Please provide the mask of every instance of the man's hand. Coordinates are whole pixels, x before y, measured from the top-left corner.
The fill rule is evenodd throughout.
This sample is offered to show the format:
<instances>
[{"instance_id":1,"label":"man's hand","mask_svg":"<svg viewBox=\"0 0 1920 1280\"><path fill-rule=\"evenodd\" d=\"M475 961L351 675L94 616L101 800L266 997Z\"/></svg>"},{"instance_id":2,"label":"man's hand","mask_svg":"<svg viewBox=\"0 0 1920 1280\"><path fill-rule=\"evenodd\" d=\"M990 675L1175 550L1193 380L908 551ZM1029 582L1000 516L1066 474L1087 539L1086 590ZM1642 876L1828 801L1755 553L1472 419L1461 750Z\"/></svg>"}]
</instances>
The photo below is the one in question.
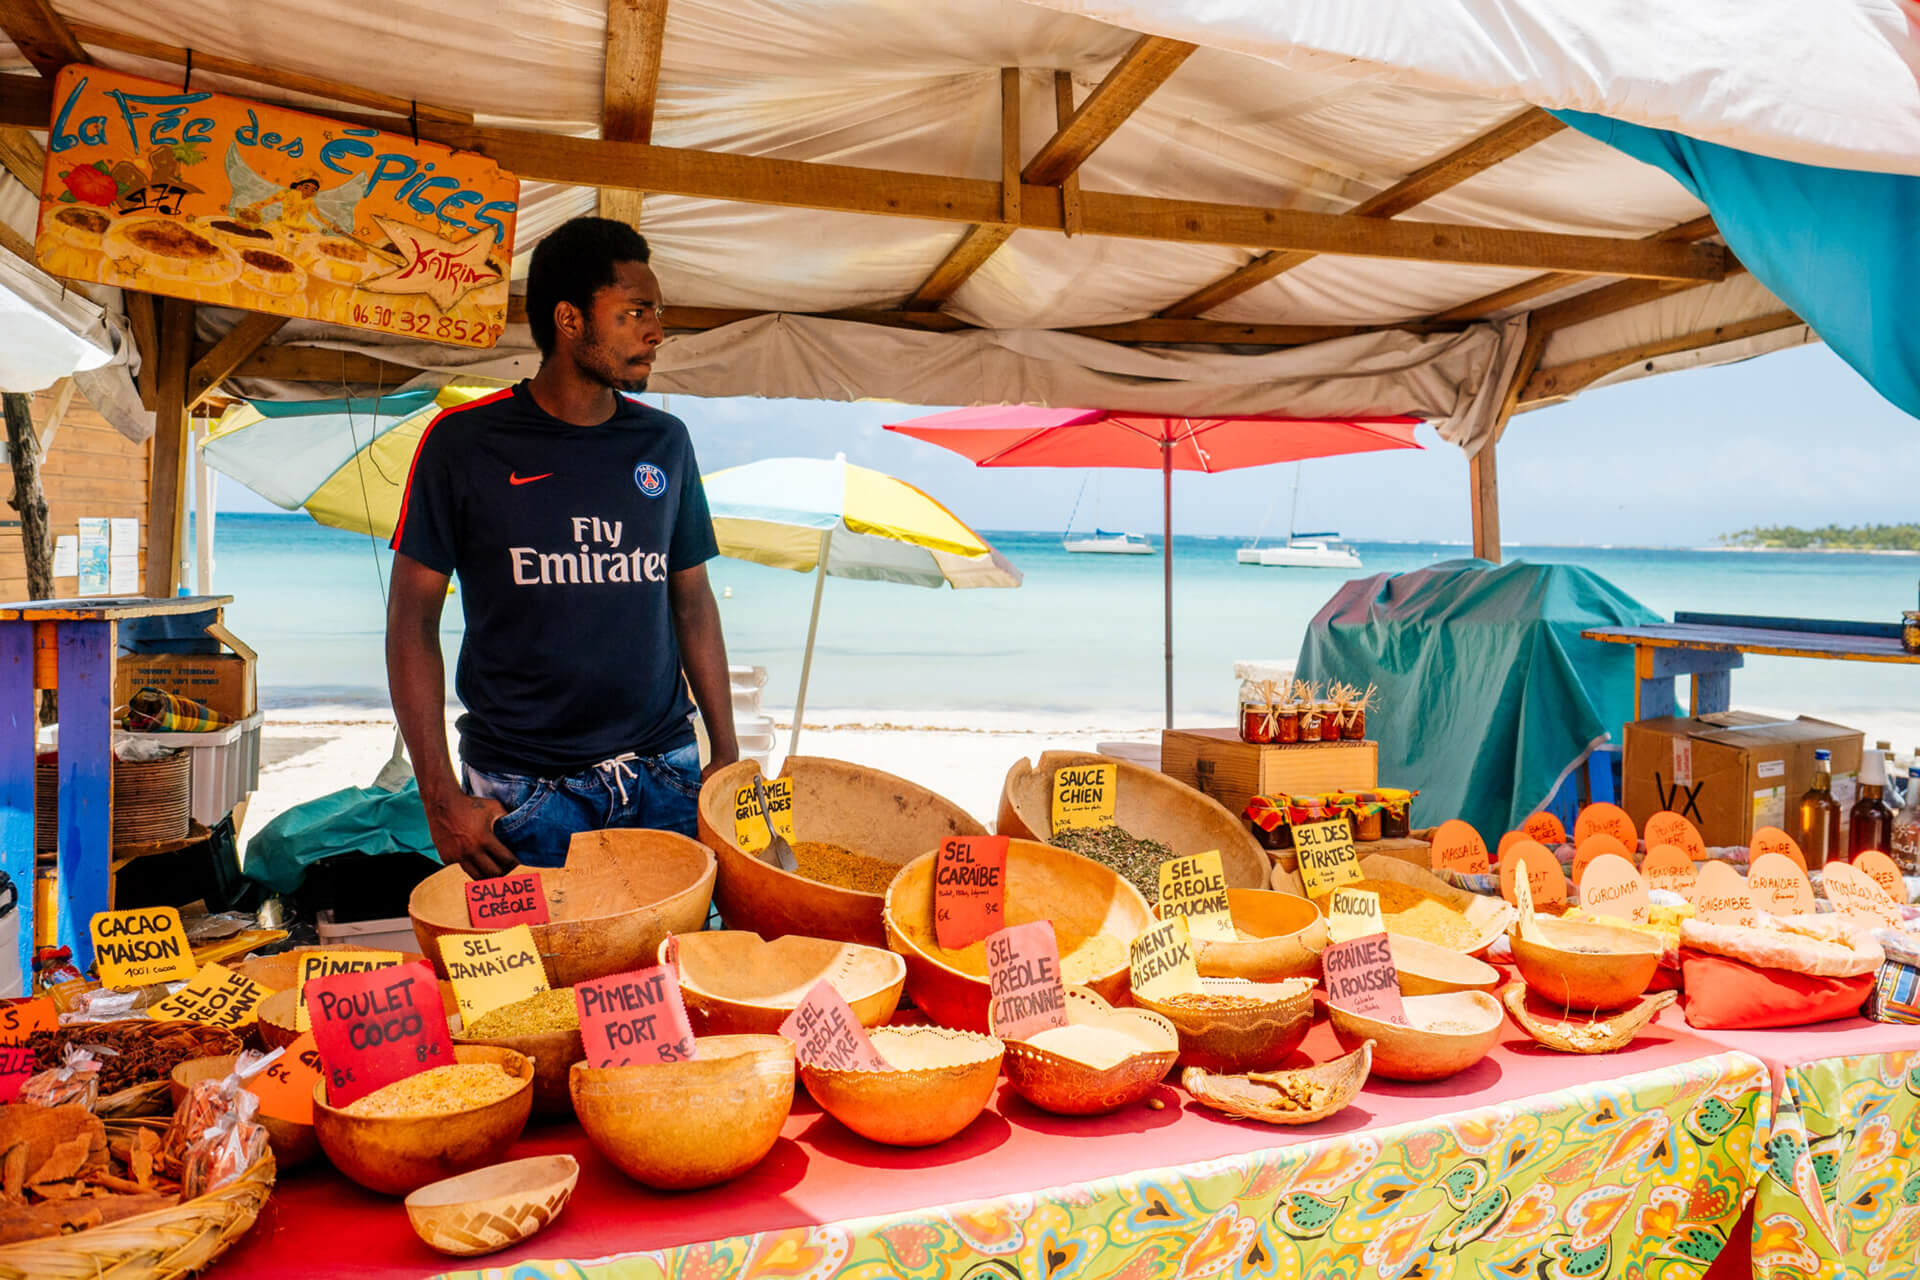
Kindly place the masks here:
<instances>
[{"instance_id":1,"label":"man's hand","mask_svg":"<svg viewBox=\"0 0 1920 1280\"><path fill-rule=\"evenodd\" d=\"M431 836L444 864L461 866L472 879L486 879L504 875L518 865L517 859L494 835L493 823L507 812L497 800L457 793L447 801L428 807L427 814Z\"/></svg>"},{"instance_id":2,"label":"man's hand","mask_svg":"<svg viewBox=\"0 0 1920 1280\"><path fill-rule=\"evenodd\" d=\"M739 758L737 747L730 751L723 753L719 750L710 748L712 752L711 760L701 769L701 780L703 784L716 772L737 762Z\"/></svg>"}]
</instances>

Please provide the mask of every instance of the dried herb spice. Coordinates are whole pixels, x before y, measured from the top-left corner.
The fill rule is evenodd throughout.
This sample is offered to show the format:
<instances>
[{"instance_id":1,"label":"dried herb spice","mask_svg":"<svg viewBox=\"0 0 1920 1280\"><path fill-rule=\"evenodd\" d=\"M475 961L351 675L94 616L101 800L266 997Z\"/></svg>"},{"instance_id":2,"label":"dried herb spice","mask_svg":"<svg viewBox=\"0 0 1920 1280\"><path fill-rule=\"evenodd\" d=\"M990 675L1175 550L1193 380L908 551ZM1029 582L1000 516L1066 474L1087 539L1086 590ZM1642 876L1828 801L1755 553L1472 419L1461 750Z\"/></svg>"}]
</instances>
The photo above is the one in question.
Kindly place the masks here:
<instances>
[{"instance_id":1,"label":"dried herb spice","mask_svg":"<svg viewBox=\"0 0 1920 1280\"><path fill-rule=\"evenodd\" d=\"M1151 904L1158 899L1158 867L1175 856L1170 847L1158 841L1136 836L1117 826L1057 830L1049 843L1067 849L1103 864L1134 886Z\"/></svg>"}]
</instances>

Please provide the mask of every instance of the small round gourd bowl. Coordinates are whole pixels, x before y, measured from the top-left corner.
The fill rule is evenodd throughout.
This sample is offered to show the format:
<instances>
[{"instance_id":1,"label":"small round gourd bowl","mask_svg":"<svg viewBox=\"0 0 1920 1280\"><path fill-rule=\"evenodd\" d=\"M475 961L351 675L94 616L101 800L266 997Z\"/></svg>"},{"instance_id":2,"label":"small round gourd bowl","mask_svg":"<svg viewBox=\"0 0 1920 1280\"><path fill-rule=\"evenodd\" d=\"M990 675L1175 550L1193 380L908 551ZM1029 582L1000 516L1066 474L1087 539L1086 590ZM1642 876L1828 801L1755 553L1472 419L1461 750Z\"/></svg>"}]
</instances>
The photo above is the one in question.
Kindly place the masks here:
<instances>
[{"instance_id":1,"label":"small round gourd bowl","mask_svg":"<svg viewBox=\"0 0 1920 1280\"><path fill-rule=\"evenodd\" d=\"M571 1064L585 1059L583 1037L577 1026L571 1029L502 1036L475 1036L463 1029L452 1033L456 1044L490 1045L523 1054L534 1063L533 1114L542 1117L572 1117L573 1111L569 1083Z\"/></svg>"},{"instance_id":2,"label":"small round gourd bowl","mask_svg":"<svg viewBox=\"0 0 1920 1280\"><path fill-rule=\"evenodd\" d=\"M1229 888L1229 911L1239 940L1195 939L1195 960L1202 977L1243 979L1251 982L1272 983L1295 977L1318 977L1321 955L1328 942L1327 921L1309 899L1290 893L1254 888Z\"/></svg>"},{"instance_id":3,"label":"small round gourd bowl","mask_svg":"<svg viewBox=\"0 0 1920 1280\"><path fill-rule=\"evenodd\" d=\"M1177 1065L1230 1074L1277 1068L1302 1044L1312 1026L1314 1014L1313 979L1293 978L1273 985L1202 979L1202 999L1178 996L1154 1000L1134 992L1135 1005L1166 1018L1177 1030L1180 1048ZM1220 1007L1220 997L1236 998L1236 1007Z\"/></svg>"},{"instance_id":4,"label":"small round gourd bowl","mask_svg":"<svg viewBox=\"0 0 1920 1280\"><path fill-rule=\"evenodd\" d=\"M576 1062L570 1071L574 1110L591 1143L629 1178L658 1190L683 1190L721 1184L747 1172L771 1151L790 1112L794 1093L795 1065L793 1044L781 1036L742 1035L699 1038L694 1059L675 1063L599 1068Z\"/></svg>"},{"instance_id":5,"label":"small round gourd bowl","mask_svg":"<svg viewBox=\"0 0 1920 1280\"><path fill-rule=\"evenodd\" d=\"M1656 974L1662 953L1662 941L1649 934L1615 925L1538 917L1530 934L1516 928L1510 938L1515 961L1525 984L1548 1004L1565 1009L1587 1011L1619 1008L1632 1004L1644 994Z\"/></svg>"},{"instance_id":6,"label":"small round gourd bowl","mask_svg":"<svg viewBox=\"0 0 1920 1280\"><path fill-rule=\"evenodd\" d=\"M946 1141L966 1129L985 1108L999 1079L1005 1046L995 1037L938 1026L878 1027L870 1036L875 1049L893 1071L843 1070L800 1065L799 1074L809 1093L825 1110L852 1131L872 1141L892 1146L923 1147Z\"/></svg>"},{"instance_id":7,"label":"small round gourd bowl","mask_svg":"<svg viewBox=\"0 0 1920 1280\"><path fill-rule=\"evenodd\" d=\"M301 1124L256 1112L255 1121L265 1129L277 1166L282 1170L289 1170L309 1162L320 1154L320 1150L312 1124ZM170 1075L170 1089L173 1109L177 1111L193 1084L206 1079L219 1079L231 1074L239 1056L230 1054L185 1060L174 1067Z\"/></svg>"},{"instance_id":8,"label":"small round gourd bowl","mask_svg":"<svg viewBox=\"0 0 1920 1280\"><path fill-rule=\"evenodd\" d=\"M289 1046L302 1034L296 1029L297 987L290 987L276 992L260 1003L257 1019L259 1036L267 1049ZM458 1012L458 1002L450 982L441 979L438 983L444 1014L450 1017Z\"/></svg>"},{"instance_id":9,"label":"small round gourd bowl","mask_svg":"<svg viewBox=\"0 0 1920 1280\"><path fill-rule=\"evenodd\" d=\"M1475 990L1493 993L1502 982L1499 971L1482 960L1424 940L1405 935L1394 935L1389 942L1402 996L1429 995Z\"/></svg>"},{"instance_id":10,"label":"small round gourd bowl","mask_svg":"<svg viewBox=\"0 0 1920 1280\"><path fill-rule=\"evenodd\" d=\"M565 867L540 871L552 919L529 927L551 985L571 987L592 979L651 966L658 946L668 933L690 933L703 927L715 889L716 856L700 843L675 833L648 829L615 829L574 835ZM441 979L447 976L439 940L448 933L472 934L464 890L470 877L455 865L435 873L416 886L409 900L409 914L421 949Z\"/></svg>"},{"instance_id":11,"label":"small round gourd bowl","mask_svg":"<svg viewBox=\"0 0 1920 1280\"><path fill-rule=\"evenodd\" d=\"M789 935L768 941L747 930L695 932L678 938L681 994L696 1036L751 1034L773 1035L818 981L826 980L848 1004L864 1027L877 1027L888 1021L897 1009L906 976L906 964L899 955L883 949L819 938ZM666 963L667 943L660 944L659 963Z\"/></svg>"},{"instance_id":12,"label":"small round gourd bowl","mask_svg":"<svg viewBox=\"0 0 1920 1280\"><path fill-rule=\"evenodd\" d=\"M794 933L881 948L888 946L883 917L884 894L837 887L777 868L764 849L750 852L736 840L735 798L741 788L751 785L759 767L750 760L715 771L701 787L698 811L699 837L718 855L720 871L716 894L721 914L730 927L772 938ZM781 775L794 781L794 837L801 842L827 842L878 860L902 865L953 836L984 836L986 828L957 805L924 787L875 769L832 759L794 756L785 760Z\"/></svg>"},{"instance_id":13,"label":"small round gourd bowl","mask_svg":"<svg viewBox=\"0 0 1920 1280\"><path fill-rule=\"evenodd\" d=\"M579 1164L571 1155L559 1154L526 1158L493 1165L420 1187L405 1198L405 1208L416 1235L430 1247L452 1256L469 1257L495 1252L526 1240L550 1224L566 1206L578 1180Z\"/></svg>"},{"instance_id":14,"label":"small round gourd bowl","mask_svg":"<svg viewBox=\"0 0 1920 1280\"><path fill-rule=\"evenodd\" d=\"M1499 1037L1506 1016L1499 1001L1485 992L1471 991L1404 998L1403 1007L1410 1026L1402 1026L1328 1005L1328 1015L1341 1048L1352 1051L1368 1040L1374 1040L1372 1074L1388 1079L1415 1082L1444 1079L1473 1067L1489 1053Z\"/></svg>"},{"instance_id":15,"label":"small round gourd bowl","mask_svg":"<svg viewBox=\"0 0 1920 1280\"><path fill-rule=\"evenodd\" d=\"M357 1117L327 1104L325 1082L317 1082L314 1091L314 1131L322 1150L341 1173L364 1187L386 1195L403 1196L427 1184L500 1161L522 1132L532 1109L533 1062L516 1052L491 1046L455 1045L453 1051L456 1064L496 1064L520 1083L510 1094L493 1102L450 1113L417 1116Z\"/></svg>"},{"instance_id":16,"label":"small round gourd bowl","mask_svg":"<svg viewBox=\"0 0 1920 1280\"><path fill-rule=\"evenodd\" d=\"M1153 921L1144 897L1106 866L1066 850L1017 839L1010 841L1006 860L1005 923L1009 926L1044 920L1053 922L1064 984L1088 986L1109 1001L1124 999L1129 985L1129 943ZM933 876L937 854L927 852L906 865L891 884L884 903L888 944L906 960L906 989L916 1006L938 1025L988 1033L989 984L983 940L957 951L939 947L935 928Z\"/></svg>"},{"instance_id":17,"label":"small round gourd bowl","mask_svg":"<svg viewBox=\"0 0 1920 1280\"><path fill-rule=\"evenodd\" d=\"M1048 1048L1021 1041L1006 1041L1005 1070L1010 1085L1022 1098L1042 1110L1063 1115L1096 1115L1110 1113L1146 1098L1165 1077L1179 1056L1179 1034L1164 1016L1140 1009L1116 1009L1088 988L1068 988L1066 1004L1070 1031L1094 1028L1124 1036L1138 1044L1138 1050L1110 1065L1099 1065L1074 1055L1073 1035L1060 1037L1061 1042Z\"/></svg>"}]
</instances>

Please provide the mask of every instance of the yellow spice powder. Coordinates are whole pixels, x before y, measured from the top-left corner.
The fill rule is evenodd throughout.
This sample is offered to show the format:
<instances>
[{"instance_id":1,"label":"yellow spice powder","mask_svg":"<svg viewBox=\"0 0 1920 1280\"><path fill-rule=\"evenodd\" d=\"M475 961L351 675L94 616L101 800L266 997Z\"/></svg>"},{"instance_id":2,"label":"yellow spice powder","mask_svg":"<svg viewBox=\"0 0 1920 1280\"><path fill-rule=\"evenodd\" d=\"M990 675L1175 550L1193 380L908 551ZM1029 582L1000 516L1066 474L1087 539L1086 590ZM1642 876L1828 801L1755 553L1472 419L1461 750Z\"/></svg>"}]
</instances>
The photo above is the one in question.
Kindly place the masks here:
<instances>
[{"instance_id":1,"label":"yellow spice powder","mask_svg":"<svg viewBox=\"0 0 1920 1280\"><path fill-rule=\"evenodd\" d=\"M488 1039L509 1038L550 1032L575 1030L579 1027L576 997L572 988L558 988L538 993L526 999L490 1010L479 1018L465 1033L469 1038Z\"/></svg>"},{"instance_id":2,"label":"yellow spice powder","mask_svg":"<svg viewBox=\"0 0 1920 1280\"><path fill-rule=\"evenodd\" d=\"M340 1109L347 1115L363 1118L426 1117L451 1114L495 1103L513 1093L522 1083L494 1063L478 1064L458 1064L428 1069L376 1091Z\"/></svg>"},{"instance_id":3,"label":"yellow spice powder","mask_svg":"<svg viewBox=\"0 0 1920 1280\"><path fill-rule=\"evenodd\" d=\"M1413 886L1391 880L1363 880L1352 884L1349 888L1374 892L1379 896L1381 909L1389 933L1412 937L1452 950L1466 951L1479 936L1463 915L1442 901Z\"/></svg>"},{"instance_id":4,"label":"yellow spice powder","mask_svg":"<svg viewBox=\"0 0 1920 1280\"><path fill-rule=\"evenodd\" d=\"M792 843L798 874L814 881L857 892L883 894L900 868L894 863L859 853L837 844L821 841L796 841Z\"/></svg>"}]
</instances>

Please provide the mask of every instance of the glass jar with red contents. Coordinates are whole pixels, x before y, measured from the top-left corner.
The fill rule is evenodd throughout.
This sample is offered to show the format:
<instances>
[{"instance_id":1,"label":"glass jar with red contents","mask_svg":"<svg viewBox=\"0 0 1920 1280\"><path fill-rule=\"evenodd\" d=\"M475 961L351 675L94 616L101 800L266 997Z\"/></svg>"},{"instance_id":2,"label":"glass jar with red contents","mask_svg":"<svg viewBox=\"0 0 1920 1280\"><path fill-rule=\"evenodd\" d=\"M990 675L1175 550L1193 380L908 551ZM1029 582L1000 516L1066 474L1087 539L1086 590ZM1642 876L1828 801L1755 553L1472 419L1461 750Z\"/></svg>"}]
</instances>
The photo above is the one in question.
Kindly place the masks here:
<instances>
[{"instance_id":1,"label":"glass jar with red contents","mask_svg":"<svg viewBox=\"0 0 1920 1280\"><path fill-rule=\"evenodd\" d=\"M1340 727L1342 739L1353 741L1361 741L1365 739L1366 723L1366 710L1358 707L1349 709L1342 714Z\"/></svg>"},{"instance_id":2,"label":"glass jar with red contents","mask_svg":"<svg viewBox=\"0 0 1920 1280\"><path fill-rule=\"evenodd\" d=\"M1252 744L1266 744L1274 741L1277 728L1274 715L1272 683L1250 679L1242 680L1239 691L1240 735L1243 741Z\"/></svg>"},{"instance_id":3,"label":"glass jar with red contents","mask_svg":"<svg viewBox=\"0 0 1920 1280\"><path fill-rule=\"evenodd\" d=\"M1329 703L1320 708L1321 741L1336 742L1341 739L1341 729L1338 710Z\"/></svg>"},{"instance_id":4,"label":"glass jar with red contents","mask_svg":"<svg viewBox=\"0 0 1920 1280\"><path fill-rule=\"evenodd\" d=\"M1280 707L1275 714L1276 731L1273 738L1274 742L1284 744L1297 744L1302 740L1301 713L1296 707Z\"/></svg>"},{"instance_id":5,"label":"glass jar with red contents","mask_svg":"<svg viewBox=\"0 0 1920 1280\"><path fill-rule=\"evenodd\" d=\"M1299 740L1303 742L1318 742L1322 740L1321 710L1317 704L1309 704L1301 706L1298 717Z\"/></svg>"}]
</instances>

